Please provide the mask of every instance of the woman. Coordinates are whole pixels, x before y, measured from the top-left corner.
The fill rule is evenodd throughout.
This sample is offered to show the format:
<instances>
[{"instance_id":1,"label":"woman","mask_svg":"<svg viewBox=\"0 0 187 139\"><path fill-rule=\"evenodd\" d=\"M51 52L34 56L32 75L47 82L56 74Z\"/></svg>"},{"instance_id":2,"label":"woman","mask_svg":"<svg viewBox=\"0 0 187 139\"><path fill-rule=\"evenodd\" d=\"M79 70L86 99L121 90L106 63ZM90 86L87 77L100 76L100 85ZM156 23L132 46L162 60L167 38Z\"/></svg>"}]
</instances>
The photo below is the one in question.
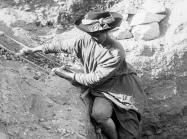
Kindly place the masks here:
<instances>
[{"instance_id":1,"label":"woman","mask_svg":"<svg viewBox=\"0 0 187 139\"><path fill-rule=\"evenodd\" d=\"M64 52L73 53L79 58L84 70L84 73L74 73L66 71L60 68L54 68L52 71L57 74L60 73L61 77L68 79L88 87L91 89L91 94L94 98L91 116L96 122L100 124L103 132L110 139L135 139L139 138L140 132L140 122L141 120L140 115L143 109L145 100L141 83L135 72L130 65L126 63L124 50L120 44L110 37L108 32L121 24L122 18L120 14L113 12L90 12L83 17L79 19L75 22L76 27L84 32L77 34L77 37L70 40L62 40L54 41L49 44L45 44L39 47L22 49L20 52L20 54L32 52L42 51L46 53L55 52Z\"/></svg>"}]
</instances>

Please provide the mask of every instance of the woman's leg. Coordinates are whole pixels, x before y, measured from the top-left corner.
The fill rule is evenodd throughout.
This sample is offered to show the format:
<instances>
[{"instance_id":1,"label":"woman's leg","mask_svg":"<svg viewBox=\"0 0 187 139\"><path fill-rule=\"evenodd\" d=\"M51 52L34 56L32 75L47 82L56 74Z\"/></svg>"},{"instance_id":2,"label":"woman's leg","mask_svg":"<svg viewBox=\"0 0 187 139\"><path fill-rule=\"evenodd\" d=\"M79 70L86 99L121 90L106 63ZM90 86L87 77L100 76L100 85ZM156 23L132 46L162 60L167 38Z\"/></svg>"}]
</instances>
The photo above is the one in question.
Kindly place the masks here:
<instances>
[{"instance_id":1,"label":"woman's leg","mask_svg":"<svg viewBox=\"0 0 187 139\"><path fill-rule=\"evenodd\" d=\"M140 139L140 132L141 130L140 125L140 117L139 113L135 112L137 111L132 110L128 110L122 109L118 107L114 106L115 108L115 112L118 124L117 128L118 132L119 139Z\"/></svg>"},{"instance_id":2,"label":"woman's leg","mask_svg":"<svg viewBox=\"0 0 187 139\"><path fill-rule=\"evenodd\" d=\"M101 124L101 127L105 134L109 139L118 139L118 136L115 124L111 117L112 115L113 109L112 105L106 98L100 97L96 97L93 104L92 112L91 114L92 118L94 118L97 123Z\"/></svg>"}]
</instances>

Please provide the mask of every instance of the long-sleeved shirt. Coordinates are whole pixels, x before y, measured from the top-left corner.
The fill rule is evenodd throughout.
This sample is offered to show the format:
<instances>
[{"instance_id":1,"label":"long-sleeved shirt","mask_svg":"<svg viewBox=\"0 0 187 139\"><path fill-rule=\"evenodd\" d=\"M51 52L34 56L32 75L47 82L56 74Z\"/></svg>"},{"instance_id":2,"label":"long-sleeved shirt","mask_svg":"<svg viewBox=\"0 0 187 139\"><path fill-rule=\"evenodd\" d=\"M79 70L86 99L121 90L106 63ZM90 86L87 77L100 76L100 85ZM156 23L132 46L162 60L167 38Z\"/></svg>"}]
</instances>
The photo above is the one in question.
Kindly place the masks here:
<instances>
[{"instance_id":1,"label":"long-sleeved shirt","mask_svg":"<svg viewBox=\"0 0 187 139\"><path fill-rule=\"evenodd\" d=\"M117 42L112 40L106 44L109 44L104 46L98 43L87 33L82 32L75 38L66 40L58 39L60 40L55 40L51 43L43 44L43 52L47 53L50 52L63 52L72 53L76 55L80 60L82 65L83 65L84 73L75 73L74 80L80 84L90 87L93 91L92 92L96 95L101 94L111 100L118 105L126 109L133 109L140 112L142 111L145 101L143 90L141 84L141 82L135 72L130 65L126 63L125 58L125 54L123 49L121 45Z\"/></svg>"}]
</instances>

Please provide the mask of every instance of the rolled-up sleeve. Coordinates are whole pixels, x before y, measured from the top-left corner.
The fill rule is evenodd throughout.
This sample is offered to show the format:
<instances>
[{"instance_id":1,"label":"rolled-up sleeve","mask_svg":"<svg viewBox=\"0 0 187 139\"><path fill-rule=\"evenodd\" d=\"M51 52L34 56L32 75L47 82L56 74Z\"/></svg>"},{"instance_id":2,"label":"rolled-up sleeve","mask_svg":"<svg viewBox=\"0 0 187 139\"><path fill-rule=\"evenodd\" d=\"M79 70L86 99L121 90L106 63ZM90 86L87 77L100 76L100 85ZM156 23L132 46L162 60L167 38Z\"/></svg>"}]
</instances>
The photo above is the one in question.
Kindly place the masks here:
<instances>
[{"instance_id":1,"label":"rolled-up sleeve","mask_svg":"<svg viewBox=\"0 0 187 139\"><path fill-rule=\"evenodd\" d=\"M55 39L51 42L46 43L42 45L42 51L45 53L56 53L63 52L70 53L77 52L77 50L80 45L82 39L80 38L74 38L65 40L58 38L60 39Z\"/></svg>"},{"instance_id":2,"label":"rolled-up sleeve","mask_svg":"<svg viewBox=\"0 0 187 139\"><path fill-rule=\"evenodd\" d=\"M93 87L99 85L103 83L112 76L118 68L120 66L121 60L119 55L115 56L112 55L109 51L105 51L103 54L101 50L100 52L97 53L96 57L101 57L97 62L98 64L95 71L88 73L76 73L74 78L76 82L77 82L86 86Z\"/></svg>"}]
</instances>

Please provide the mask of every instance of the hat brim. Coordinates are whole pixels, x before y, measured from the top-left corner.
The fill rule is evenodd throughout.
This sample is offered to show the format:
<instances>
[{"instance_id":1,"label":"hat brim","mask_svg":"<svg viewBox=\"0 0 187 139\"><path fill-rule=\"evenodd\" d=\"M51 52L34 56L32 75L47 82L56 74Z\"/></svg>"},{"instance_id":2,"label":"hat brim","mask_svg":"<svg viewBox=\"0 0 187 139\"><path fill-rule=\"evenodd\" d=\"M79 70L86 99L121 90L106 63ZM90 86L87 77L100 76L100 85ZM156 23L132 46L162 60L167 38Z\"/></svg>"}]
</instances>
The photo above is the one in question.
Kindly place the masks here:
<instances>
[{"instance_id":1,"label":"hat brim","mask_svg":"<svg viewBox=\"0 0 187 139\"><path fill-rule=\"evenodd\" d=\"M116 27L120 26L121 23L123 18L121 14L114 12L110 12L110 13L113 17L114 18L114 22L113 22L107 25L109 25L109 28L96 31L90 31L89 29L89 25L86 25L82 24L82 19L84 19L84 17L82 17L75 21L75 26L79 29L83 31L91 34L94 33L104 32L114 29Z\"/></svg>"}]
</instances>

